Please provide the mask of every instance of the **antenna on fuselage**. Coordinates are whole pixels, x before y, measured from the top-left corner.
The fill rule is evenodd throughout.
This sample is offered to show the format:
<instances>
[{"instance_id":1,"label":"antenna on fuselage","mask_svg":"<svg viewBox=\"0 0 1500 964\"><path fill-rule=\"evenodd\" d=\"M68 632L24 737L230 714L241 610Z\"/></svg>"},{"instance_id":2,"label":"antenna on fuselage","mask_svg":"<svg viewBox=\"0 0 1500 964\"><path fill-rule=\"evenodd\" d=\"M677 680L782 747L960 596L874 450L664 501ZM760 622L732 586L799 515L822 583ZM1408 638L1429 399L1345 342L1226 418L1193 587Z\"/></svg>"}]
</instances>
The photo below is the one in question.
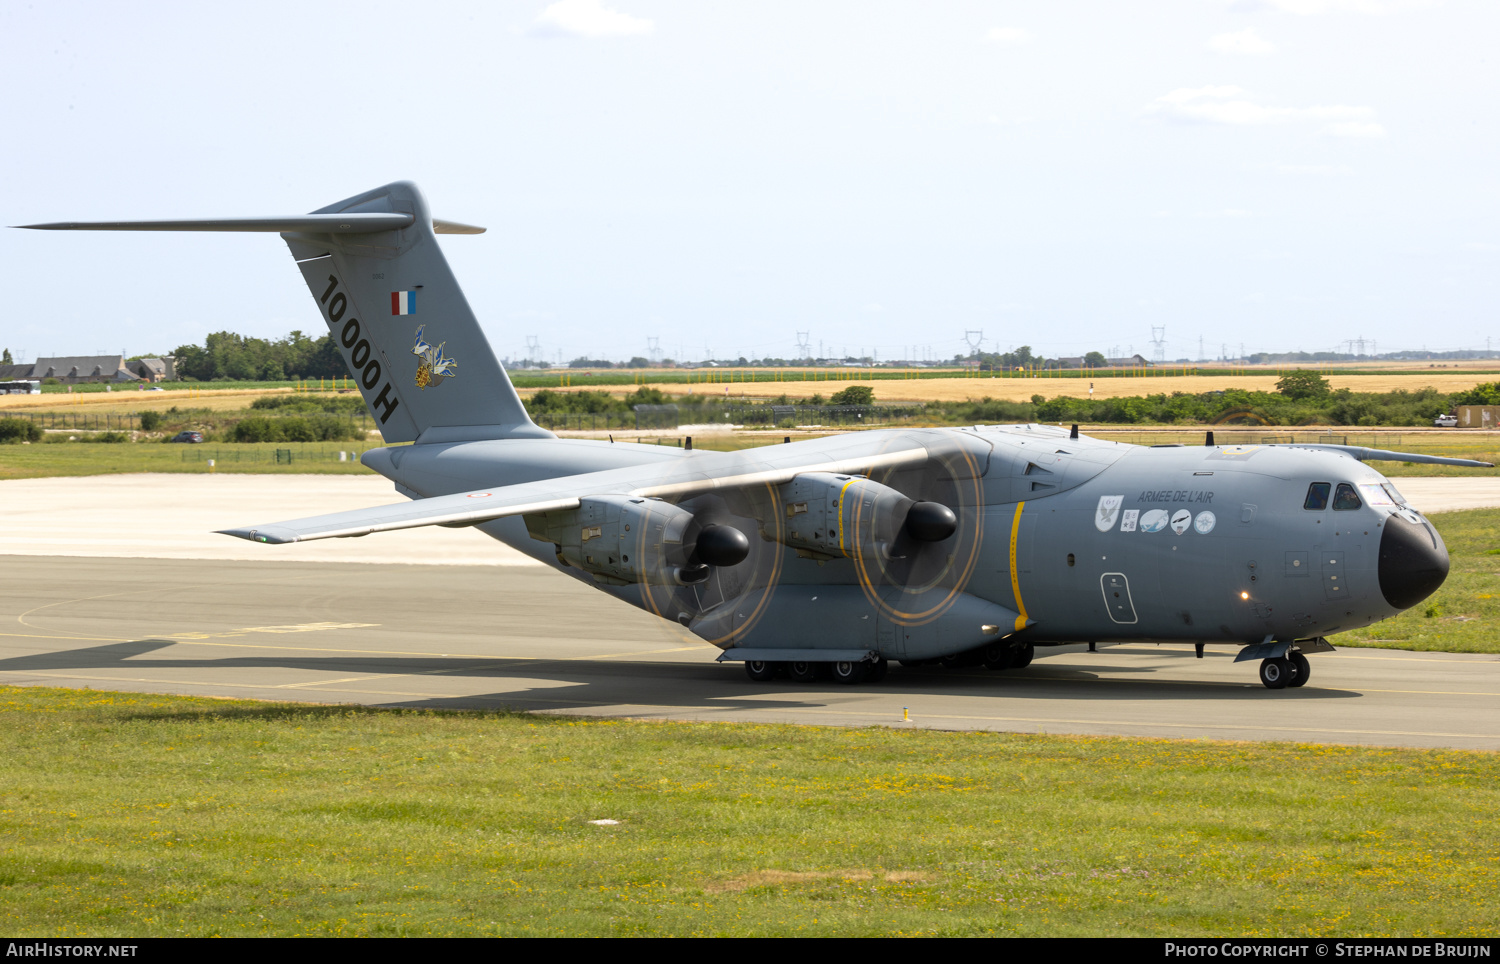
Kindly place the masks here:
<instances>
[{"instance_id":1,"label":"antenna on fuselage","mask_svg":"<svg viewBox=\"0 0 1500 964\"><path fill-rule=\"evenodd\" d=\"M1212 447L1215 445L1213 430L1207 430L1206 435L1205 446Z\"/></svg>"},{"instance_id":2,"label":"antenna on fuselage","mask_svg":"<svg viewBox=\"0 0 1500 964\"><path fill-rule=\"evenodd\" d=\"M1079 428L1078 424L1072 424L1069 436L1070 440L1077 440L1079 437Z\"/></svg>"}]
</instances>

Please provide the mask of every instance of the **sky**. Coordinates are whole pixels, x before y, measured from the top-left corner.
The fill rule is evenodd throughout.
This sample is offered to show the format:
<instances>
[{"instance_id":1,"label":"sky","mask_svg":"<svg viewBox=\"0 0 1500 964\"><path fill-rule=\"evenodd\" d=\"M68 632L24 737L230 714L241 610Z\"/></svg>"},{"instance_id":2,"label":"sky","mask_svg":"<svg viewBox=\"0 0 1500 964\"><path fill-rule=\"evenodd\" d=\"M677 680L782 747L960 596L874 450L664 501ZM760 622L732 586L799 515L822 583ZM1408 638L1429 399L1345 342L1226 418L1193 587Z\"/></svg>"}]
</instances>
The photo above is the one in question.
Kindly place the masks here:
<instances>
[{"instance_id":1,"label":"sky","mask_svg":"<svg viewBox=\"0 0 1500 964\"><path fill-rule=\"evenodd\" d=\"M981 338L985 351L1028 345L1043 355L1153 353L1153 328L1163 328L1165 357L1198 359L1249 351L1335 351L1362 337L1368 350L1500 348L1500 5L1488 0L1151 0L1139 2L671 2L664 0L385 3L121 4L0 0L0 222L301 214L398 178L417 181L438 217L487 226L488 233L440 240L498 356L523 358L530 336L547 359L644 357L651 338L673 358L795 357L801 331L815 353L948 358ZM164 353L221 329L270 338L324 327L284 244L272 235L0 232L1 345L20 358L101 352Z\"/></svg>"}]
</instances>

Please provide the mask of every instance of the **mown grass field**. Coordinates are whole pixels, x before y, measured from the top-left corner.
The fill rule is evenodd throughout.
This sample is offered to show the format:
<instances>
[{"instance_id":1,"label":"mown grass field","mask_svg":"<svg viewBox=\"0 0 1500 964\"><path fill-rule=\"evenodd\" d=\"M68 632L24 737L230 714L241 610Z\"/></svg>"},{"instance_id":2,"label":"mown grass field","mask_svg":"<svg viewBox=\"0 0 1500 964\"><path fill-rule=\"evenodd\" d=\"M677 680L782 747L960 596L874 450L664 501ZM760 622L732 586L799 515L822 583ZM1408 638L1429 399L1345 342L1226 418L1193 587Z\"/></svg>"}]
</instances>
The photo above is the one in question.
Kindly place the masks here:
<instances>
[{"instance_id":1,"label":"mown grass field","mask_svg":"<svg viewBox=\"0 0 1500 964\"><path fill-rule=\"evenodd\" d=\"M8 750L0 764L0 928L15 936L288 935L1491 935L1500 905L1500 756L1491 753L726 724L674 724L299 706L40 688L0 688L0 724Z\"/></svg>"},{"instance_id":2,"label":"mown grass field","mask_svg":"<svg viewBox=\"0 0 1500 964\"><path fill-rule=\"evenodd\" d=\"M123 443L77 442L0 445L0 479L78 476L148 472L181 473L209 473L208 459L215 459L214 472L273 474L372 474L356 458L338 462L338 451L361 452L378 444L353 442L299 443L235 443L169 444L157 442ZM276 462L276 451L291 452L291 461Z\"/></svg>"}]
</instances>

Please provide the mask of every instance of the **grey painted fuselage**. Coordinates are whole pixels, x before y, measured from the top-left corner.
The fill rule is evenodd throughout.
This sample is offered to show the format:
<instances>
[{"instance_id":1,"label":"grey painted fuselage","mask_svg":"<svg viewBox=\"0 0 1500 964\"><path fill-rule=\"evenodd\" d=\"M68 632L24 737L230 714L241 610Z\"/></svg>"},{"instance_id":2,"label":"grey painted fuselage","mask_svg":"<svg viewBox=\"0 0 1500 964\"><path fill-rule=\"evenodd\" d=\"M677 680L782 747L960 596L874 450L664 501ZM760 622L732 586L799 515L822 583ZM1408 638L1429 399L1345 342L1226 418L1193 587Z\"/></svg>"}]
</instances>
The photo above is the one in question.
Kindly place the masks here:
<instances>
[{"instance_id":1,"label":"grey painted fuselage","mask_svg":"<svg viewBox=\"0 0 1500 964\"><path fill-rule=\"evenodd\" d=\"M975 532L975 565L962 576L962 595L1021 616L1012 638L1039 643L1146 639L1238 644L1321 636L1370 624L1399 612L1381 588L1380 547L1387 525L1417 527L1446 565L1446 551L1432 526L1412 510L1380 497L1383 475L1344 454L1287 447L1142 447L1076 437L1051 426L1028 425L950 430L874 431L777 447L790 456L802 448L881 451L895 440L961 440L976 457L975 499L955 505L964 529ZM586 440L516 439L380 449L367 454L366 462L413 497L429 497L634 466L680 467L698 454L676 448ZM984 642L973 630L936 639L923 651L902 648L902 622L859 591L859 567L849 558L811 559L779 544L775 587L777 602L750 633L699 632L722 646L784 643L828 649L872 646L886 656L926 657ZM530 537L521 518L508 518L480 524L486 533L584 581L590 574L562 565L553 546ZM1348 485L1363 496L1357 509L1305 509L1310 484ZM673 617L636 586L598 585L627 602ZM886 483L902 490L900 477Z\"/></svg>"}]
</instances>

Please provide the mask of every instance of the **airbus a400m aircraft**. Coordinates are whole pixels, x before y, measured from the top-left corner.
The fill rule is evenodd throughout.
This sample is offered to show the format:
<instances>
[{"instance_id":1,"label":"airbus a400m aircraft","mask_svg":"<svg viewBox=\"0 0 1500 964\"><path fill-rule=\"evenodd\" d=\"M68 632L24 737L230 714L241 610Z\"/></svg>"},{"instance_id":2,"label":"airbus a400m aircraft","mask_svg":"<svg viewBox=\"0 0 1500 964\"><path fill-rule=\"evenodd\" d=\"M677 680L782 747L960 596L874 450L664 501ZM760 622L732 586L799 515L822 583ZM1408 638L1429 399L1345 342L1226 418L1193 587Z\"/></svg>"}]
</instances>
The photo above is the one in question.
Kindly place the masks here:
<instances>
[{"instance_id":1,"label":"airbus a400m aircraft","mask_svg":"<svg viewBox=\"0 0 1500 964\"><path fill-rule=\"evenodd\" d=\"M720 660L742 660L751 679L831 677L850 684L881 677L889 659L980 661L995 669L1026 665L1039 645L1150 640L1239 646L1239 659L1258 659L1266 687L1301 686L1309 677L1308 653L1332 650L1323 637L1380 621L1420 602L1444 582L1450 562L1439 534L1367 460L1479 466L1487 463L1341 446L1214 446L1138 446L1103 442L1039 424L864 432L730 453L561 439L533 424L481 331L438 245L435 233L476 234L484 230L434 219L416 185L398 181L301 216L217 220L62 223L28 226L49 229L276 232L285 240L387 444L362 457L411 502L224 531L267 545L358 535L419 526L471 526L630 604L677 622L723 649Z\"/></svg>"}]
</instances>

